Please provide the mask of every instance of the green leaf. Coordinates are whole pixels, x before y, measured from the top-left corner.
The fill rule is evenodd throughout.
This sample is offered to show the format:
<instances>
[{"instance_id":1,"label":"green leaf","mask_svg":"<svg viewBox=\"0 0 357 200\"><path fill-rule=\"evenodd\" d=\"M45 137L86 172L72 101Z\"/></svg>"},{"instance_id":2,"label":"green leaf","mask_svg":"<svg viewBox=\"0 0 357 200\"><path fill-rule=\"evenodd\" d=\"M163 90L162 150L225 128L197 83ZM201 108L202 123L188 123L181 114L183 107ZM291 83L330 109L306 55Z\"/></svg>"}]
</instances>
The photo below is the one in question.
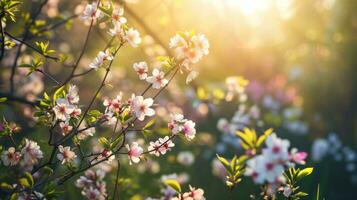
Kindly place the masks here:
<instances>
[{"instance_id":1,"label":"green leaf","mask_svg":"<svg viewBox=\"0 0 357 200\"><path fill-rule=\"evenodd\" d=\"M307 168L306 168L300 171L297 175L297 180L300 180L305 177L309 175L313 172L313 168L311 167Z\"/></svg>"},{"instance_id":2,"label":"green leaf","mask_svg":"<svg viewBox=\"0 0 357 200\"><path fill-rule=\"evenodd\" d=\"M98 142L104 146L106 148L110 148L110 144L108 140L106 139L108 138L102 137L98 139Z\"/></svg>"},{"instance_id":3,"label":"green leaf","mask_svg":"<svg viewBox=\"0 0 357 200\"><path fill-rule=\"evenodd\" d=\"M155 124L155 119L151 119L143 128L143 130L149 129L151 127Z\"/></svg>"},{"instance_id":4,"label":"green leaf","mask_svg":"<svg viewBox=\"0 0 357 200\"><path fill-rule=\"evenodd\" d=\"M19 181L19 182L22 186L26 188L30 188L31 186L27 178L21 178Z\"/></svg>"},{"instance_id":5,"label":"green leaf","mask_svg":"<svg viewBox=\"0 0 357 200\"><path fill-rule=\"evenodd\" d=\"M2 182L0 185L1 188L8 190L12 190L13 188L13 186L5 182Z\"/></svg>"},{"instance_id":6,"label":"green leaf","mask_svg":"<svg viewBox=\"0 0 357 200\"><path fill-rule=\"evenodd\" d=\"M63 87L58 88L55 92L53 96L53 102L56 103L56 100L59 98L57 97L62 97L62 93L64 92L65 86L61 86Z\"/></svg>"},{"instance_id":7,"label":"green leaf","mask_svg":"<svg viewBox=\"0 0 357 200\"><path fill-rule=\"evenodd\" d=\"M176 191L176 192L181 193L181 187L178 181L176 180L171 179L167 180L163 183L169 186Z\"/></svg>"},{"instance_id":8,"label":"green leaf","mask_svg":"<svg viewBox=\"0 0 357 200\"><path fill-rule=\"evenodd\" d=\"M28 181L31 187L33 187L34 183L34 180L32 176L29 172L25 172L24 175L24 176Z\"/></svg>"},{"instance_id":9,"label":"green leaf","mask_svg":"<svg viewBox=\"0 0 357 200\"><path fill-rule=\"evenodd\" d=\"M216 155L218 159L230 174L232 173L231 169L230 164L226 159L222 157L217 154Z\"/></svg>"},{"instance_id":10,"label":"green leaf","mask_svg":"<svg viewBox=\"0 0 357 200\"><path fill-rule=\"evenodd\" d=\"M0 99L0 103L3 102L7 101L7 98L5 97L1 97Z\"/></svg>"}]
</instances>

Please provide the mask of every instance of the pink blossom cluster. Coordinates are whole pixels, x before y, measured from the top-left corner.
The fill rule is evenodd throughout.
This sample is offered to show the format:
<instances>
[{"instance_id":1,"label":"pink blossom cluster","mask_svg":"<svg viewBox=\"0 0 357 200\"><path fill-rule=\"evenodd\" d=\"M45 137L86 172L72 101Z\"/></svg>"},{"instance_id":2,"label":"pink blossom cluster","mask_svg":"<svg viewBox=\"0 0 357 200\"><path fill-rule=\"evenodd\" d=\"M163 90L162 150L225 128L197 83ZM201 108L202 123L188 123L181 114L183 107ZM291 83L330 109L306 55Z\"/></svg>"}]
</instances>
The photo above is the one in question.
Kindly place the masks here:
<instances>
[{"instance_id":1,"label":"pink blossom cluster","mask_svg":"<svg viewBox=\"0 0 357 200\"><path fill-rule=\"evenodd\" d=\"M191 141L191 140L195 138L196 132L195 126L195 122L183 118L185 117L181 114L172 114L171 116L171 120L168 124L168 128L172 131L172 134L177 135L175 134L183 133L187 140Z\"/></svg>"},{"instance_id":2,"label":"pink blossom cluster","mask_svg":"<svg viewBox=\"0 0 357 200\"><path fill-rule=\"evenodd\" d=\"M12 166L16 165L21 161L23 166L32 167L39 162L40 159L43 158L43 153L40 149L40 146L35 142L31 140L25 139L25 145L22 147L21 151L16 151L16 147L10 147L6 150L3 151L1 155L1 159L4 165L7 166Z\"/></svg>"},{"instance_id":3,"label":"pink blossom cluster","mask_svg":"<svg viewBox=\"0 0 357 200\"><path fill-rule=\"evenodd\" d=\"M262 149L262 154L257 155L247 161L247 165L245 175L252 177L254 182L258 184L268 183L271 186L277 188L281 184L286 182L285 178L283 175L284 171L287 167L291 167L297 164L305 164L305 159L308 155L304 152L299 152L294 148L289 152L290 141L284 139L278 138L275 133L273 133L267 137L266 142L265 140L266 147Z\"/></svg>"},{"instance_id":4,"label":"pink blossom cluster","mask_svg":"<svg viewBox=\"0 0 357 200\"><path fill-rule=\"evenodd\" d=\"M81 193L86 199L91 200L103 200L107 199L107 195L106 184L104 180L103 180L105 176L105 172L99 169L95 171L91 170L87 170L84 175L85 176L80 176L80 178L75 182L76 187L83 189Z\"/></svg>"},{"instance_id":5,"label":"pink blossom cluster","mask_svg":"<svg viewBox=\"0 0 357 200\"><path fill-rule=\"evenodd\" d=\"M139 62L133 64L133 67L135 71L139 77L140 80L145 80L149 83L152 84L152 88L157 89L163 88L164 87L168 84L168 80L166 79L165 78L165 73L156 68L152 70L152 76L148 76L147 71L148 73L148 66L146 62Z\"/></svg>"}]
</instances>

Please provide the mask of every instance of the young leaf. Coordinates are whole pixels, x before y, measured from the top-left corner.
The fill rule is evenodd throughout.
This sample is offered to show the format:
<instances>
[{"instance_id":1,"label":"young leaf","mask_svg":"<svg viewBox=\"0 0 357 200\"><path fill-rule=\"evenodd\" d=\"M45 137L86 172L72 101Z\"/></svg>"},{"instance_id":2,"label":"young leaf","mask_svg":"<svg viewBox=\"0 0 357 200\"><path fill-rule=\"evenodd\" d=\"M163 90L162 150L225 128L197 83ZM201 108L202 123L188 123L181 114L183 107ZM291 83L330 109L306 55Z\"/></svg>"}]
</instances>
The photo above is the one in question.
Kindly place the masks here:
<instances>
[{"instance_id":1,"label":"young leaf","mask_svg":"<svg viewBox=\"0 0 357 200\"><path fill-rule=\"evenodd\" d=\"M178 181L176 180L171 179L167 180L163 183L169 186L176 191L176 192L181 193L181 187Z\"/></svg>"},{"instance_id":2,"label":"young leaf","mask_svg":"<svg viewBox=\"0 0 357 200\"><path fill-rule=\"evenodd\" d=\"M297 180L300 180L305 177L309 175L313 172L313 168L311 167L307 168L306 168L300 171L297 176Z\"/></svg>"}]
</instances>

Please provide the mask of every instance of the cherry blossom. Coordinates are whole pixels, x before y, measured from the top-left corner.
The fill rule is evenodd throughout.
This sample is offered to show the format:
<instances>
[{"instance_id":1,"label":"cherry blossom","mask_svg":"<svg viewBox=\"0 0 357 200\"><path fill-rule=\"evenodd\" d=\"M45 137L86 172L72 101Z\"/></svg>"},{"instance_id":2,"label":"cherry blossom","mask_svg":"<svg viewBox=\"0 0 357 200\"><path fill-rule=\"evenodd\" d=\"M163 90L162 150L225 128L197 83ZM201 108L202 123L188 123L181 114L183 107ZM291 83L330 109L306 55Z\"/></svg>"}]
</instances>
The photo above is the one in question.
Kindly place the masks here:
<instances>
[{"instance_id":1,"label":"cherry blossom","mask_svg":"<svg viewBox=\"0 0 357 200\"><path fill-rule=\"evenodd\" d=\"M166 85L168 82L169 81L164 78L165 77L165 73L161 71L157 70L159 69L154 69L152 73L152 76L150 76L145 80L150 83L151 83L153 88L158 89L162 88L162 87L166 86Z\"/></svg>"},{"instance_id":2,"label":"cherry blossom","mask_svg":"<svg viewBox=\"0 0 357 200\"><path fill-rule=\"evenodd\" d=\"M194 138L196 134L195 123L193 121L189 120L185 122L183 126L183 132L185 136L189 141L193 139L194 139Z\"/></svg>"},{"instance_id":3,"label":"cherry blossom","mask_svg":"<svg viewBox=\"0 0 357 200\"><path fill-rule=\"evenodd\" d=\"M77 86L74 85L70 85L68 91L67 96L66 94L67 99L70 104L77 104L79 101L78 89Z\"/></svg>"},{"instance_id":4,"label":"cherry blossom","mask_svg":"<svg viewBox=\"0 0 357 200\"><path fill-rule=\"evenodd\" d=\"M145 80L147 78L148 66L146 62L141 62L137 63L134 63L133 66L134 69L138 75L140 80Z\"/></svg>"},{"instance_id":5,"label":"cherry blossom","mask_svg":"<svg viewBox=\"0 0 357 200\"><path fill-rule=\"evenodd\" d=\"M101 17L102 15L101 11L97 8L97 4L99 3L95 2L91 3L93 4L87 4L84 10L82 15L80 17L81 20L84 21L88 20L89 19L96 19Z\"/></svg>"},{"instance_id":6,"label":"cherry blossom","mask_svg":"<svg viewBox=\"0 0 357 200\"><path fill-rule=\"evenodd\" d=\"M24 155L24 163L28 165L33 165L37 163L39 159L43 158L43 153L40 149L40 147L36 142L26 139L25 140L25 146L22 148L21 153L22 154Z\"/></svg>"},{"instance_id":7,"label":"cherry blossom","mask_svg":"<svg viewBox=\"0 0 357 200\"><path fill-rule=\"evenodd\" d=\"M177 134L183 130L183 124L187 121L182 114L171 114L171 120L168 124L168 128L172 131L173 134Z\"/></svg>"},{"instance_id":8,"label":"cherry blossom","mask_svg":"<svg viewBox=\"0 0 357 200\"><path fill-rule=\"evenodd\" d=\"M122 94L121 92L113 99L105 99L103 102L103 104L106 108L106 112L105 110L106 114L108 112L118 113L120 111L121 107Z\"/></svg>"},{"instance_id":9,"label":"cherry blossom","mask_svg":"<svg viewBox=\"0 0 357 200\"><path fill-rule=\"evenodd\" d=\"M289 154L288 149L290 145L290 143L288 140L284 140L277 137L275 133L272 134L268 136L265 142L267 148L263 149L263 154L267 157L273 160L277 161L281 161L283 162L289 160Z\"/></svg>"},{"instance_id":10,"label":"cherry blossom","mask_svg":"<svg viewBox=\"0 0 357 200\"><path fill-rule=\"evenodd\" d=\"M129 162L130 166L132 163L136 163L140 162L140 157L143 152L142 146L141 148L137 142L133 142L129 147L129 144L126 144L126 147L128 151Z\"/></svg>"},{"instance_id":11,"label":"cherry blossom","mask_svg":"<svg viewBox=\"0 0 357 200\"><path fill-rule=\"evenodd\" d=\"M138 120L143 121L145 118L145 116L153 116L155 113L154 109L150 108L153 104L153 99L149 98L144 99L143 96L135 96L135 97L132 102L132 110L135 114L138 119Z\"/></svg>"},{"instance_id":12,"label":"cherry blossom","mask_svg":"<svg viewBox=\"0 0 357 200\"><path fill-rule=\"evenodd\" d=\"M116 25L119 24L121 25L127 23L127 20L124 16L123 18L124 13L124 9L122 8L115 8L112 13L112 23Z\"/></svg>"},{"instance_id":13,"label":"cherry blossom","mask_svg":"<svg viewBox=\"0 0 357 200\"><path fill-rule=\"evenodd\" d=\"M13 147L11 147L7 150L2 152L1 157L1 159L4 165L7 166L12 166L18 164L21 158L21 156L20 152L16 152L16 149Z\"/></svg>"},{"instance_id":14,"label":"cherry blossom","mask_svg":"<svg viewBox=\"0 0 357 200\"><path fill-rule=\"evenodd\" d=\"M166 152L171 150L171 148L175 146L175 145L168 136L163 137L165 138L160 138L156 141L154 142L150 142L150 146L148 148L149 153L158 156L166 154Z\"/></svg>"},{"instance_id":15,"label":"cherry blossom","mask_svg":"<svg viewBox=\"0 0 357 200\"><path fill-rule=\"evenodd\" d=\"M78 179L77 180L75 184L77 187L82 188L82 190L81 194L87 198L87 199L94 200L105 200L107 195L106 187L106 183L104 182L105 172L102 170L95 170L97 171L89 170L85 171L85 176L82 176Z\"/></svg>"},{"instance_id":16,"label":"cherry blossom","mask_svg":"<svg viewBox=\"0 0 357 200\"><path fill-rule=\"evenodd\" d=\"M89 67L96 70L103 65L105 61L110 61L114 58L113 57L108 49L105 51L100 51L97 56L89 65Z\"/></svg>"},{"instance_id":17,"label":"cherry blossom","mask_svg":"<svg viewBox=\"0 0 357 200\"><path fill-rule=\"evenodd\" d=\"M75 108L75 107L68 102L67 99L60 98L56 100L56 105L53 109L57 120L67 121L70 117L70 113L71 115Z\"/></svg>"},{"instance_id":18,"label":"cherry blossom","mask_svg":"<svg viewBox=\"0 0 357 200\"><path fill-rule=\"evenodd\" d=\"M124 39L133 47L137 47L141 42L141 40L140 33L136 30L132 28L129 28L125 33Z\"/></svg>"},{"instance_id":19,"label":"cherry blossom","mask_svg":"<svg viewBox=\"0 0 357 200\"><path fill-rule=\"evenodd\" d=\"M59 125L62 131L62 135L66 135L70 133L72 131L73 127L67 122L60 122Z\"/></svg>"},{"instance_id":20,"label":"cherry blossom","mask_svg":"<svg viewBox=\"0 0 357 200\"><path fill-rule=\"evenodd\" d=\"M58 152L57 157L61 162L62 164L69 163L71 163L74 159L75 158L77 157L75 153L76 152L71 151L69 146L65 147L64 147L61 145L58 146L59 154Z\"/></svg>"},{"instance_id":21,"label":"cherry blossom","mask_svg":"<svg viewBox=\"0 0 357 200\"><path fill-rule=\"evenodd\" d=\"M205 197L202 195L204 195L204 191L200 188L197 189L193 187L190 185L189 184L190 190L189 192L185 192L182 196L184 200L205 200Z\"/></svg>"}]
</instances>

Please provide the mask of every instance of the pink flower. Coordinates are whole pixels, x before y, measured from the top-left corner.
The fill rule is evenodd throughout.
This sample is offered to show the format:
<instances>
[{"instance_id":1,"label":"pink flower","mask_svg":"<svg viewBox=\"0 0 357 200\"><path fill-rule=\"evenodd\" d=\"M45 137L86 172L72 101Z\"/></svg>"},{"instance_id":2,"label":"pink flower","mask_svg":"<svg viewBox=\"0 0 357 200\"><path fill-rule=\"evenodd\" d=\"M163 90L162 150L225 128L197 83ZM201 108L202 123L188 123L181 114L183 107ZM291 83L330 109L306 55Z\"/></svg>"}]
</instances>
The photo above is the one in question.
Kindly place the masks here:
<instances>
[{"instance_id":1,"label":"pink flower","mask_svg":"<svg viewBox=\"0 0 357 200\"><path fill-rule=\"evenodd\" d=\"M203 190L199 188L197 189L195 188L190 185L189 188L190 186L190 192L187 192L182 195L183 199L186 200L205 200L205 197L202 195L204 195L204 191Z\"/></svg>"},{"instance_id":2,"label":"pink flower","mask_svg":"<svg viewBox=\"0 0 357 200\"><path fill-rule=\"evenodd\" d=\"M8 150L3 152L1 156L1 160L2 160L4 165L6 166L10 165L11 166L15 165L20 161L21 157L21 156L20 152L16 152L16 149L14 147L10 147L9 149L8 147Z\"/></svg>"},{"instance_id":3,"label":"pink flower","mask_svg":"<svg viewBox=\"0 0 357 200\"><path fill-rule=\"evenodd\" d=\"M117 98L111 99L105 99L103 103L104 106L106 106L106 112L112 112L116 113L120 112L121 106L122 94L121 92L115 97Z\"/></svg>"},{"instance_id":4,"label":"pink flower","mask_svg":"<svg viewBox=\"0 0 357 200\"><path fill-rule=\"evenodd\" d=\"M183 124L187 121L182 114L171 114L171 120L168 124L168 128L172 131L173 134L177 134L182 131L183 127Z\"/></svg>"},{"instance_id":5,"label":"pink flower","mask_svg":"<svg viewBox=\"0 0 357 200\"><path fill-rule=\"evenodd\" d=\"M141 148L137 142L133 142L130 147L129 144L126 144L126 147L128 151L128 155L130 162L129 160L130 166L132 163L136 163L140 162L140 157L143 152L142 146Z\"/></svg>"},{"instance_id":6,"label":"pink flower","mask_svg":"<svg viewBox=\"0 0 357 200\"><path fill-rule=\"evenodd\" d=\"M71 132L73 128L68 122L60 122L60 123L59 125L62 131L62 135L64 136Z\"/></svg>"},{"instance_id":7,"label":"pink flower","mask_svg":"<svg viewBox=\"0 0 357 200\"><path fill-rule=\"evenodd\" d=\"M57 120L67 121L70 117L70 113L71 115L75 108L75 107L68 102L67 99L61 99L63 98L57 99L56 104L56 105L53 109L54 112Z\"/></svg>"},{"instance_id":8,"label":"pink flower","mask_svg":"<svg viewBox=\"0 0 357 200\"><path fill-rule=\"evenodd\" d=\"M171 150L171 148L175 146L175 145L168 136L163 137L165 138L160 138L156 141L154 142L150 142L150 146L148 148L148 152L149 150L150 154L156 154L154 155L158 156L166 154L166 152Z\"/></svg>"},{"instance_id":9,"label":"pink flower","mask_svg":"<svg viewBox=\"0 0 357 200\"><path fill-rule=\"evenodd\" d=\"M77 104L79 101L78 88L74 85L70 85L68 90L68 94L66 95L67 99L70 104Z\"/></svg>"},{"instance_id":10,"label":"pink flower","mask_svg":"<svg viewBox=\"0 0 357 200\"><path fill-rule=\"evenodd\" d=\"M145 116L153 116L155 113L154 109L150 108L153 104L153 99L150 98L144 99L143 96L137 96L133 99L132 104L132 110L135 114L137 118L141 121L145 120Z\"/></svg>"},{"instance_id":11,"label":"pink flower","mask_svg":"<svg viewBox=\"0 0 357 200\"><path fill-rule=\"evenodd\" d=\"M194 139L196 133L195 124L193 121L189 120L185 122L183 126L183 132L185 136L189 141L193 139Z\"/></svg>"},{"instance_id":12,"label":"pink flower","mask_svg":"<svg viewBox=\"0 0 357 200\"><path fill-rule=\"evenodd\" d=\"M298 152L296 148L293 148L290 152L290 160L298 164L304 165L306 163L305 160L307 158L308 154L305 152Z\"/></svg>"},{"instance_id":13,"label":"pink flower","mask_svg":"<svg viewBox=\"0 0 357 200\"><path fill-rule=\"evenodd\" d=\"M159 69L154 69L152 73L152 76L149 77L145 80L150 83L151 83L153 88L158 89L162 88L162 87L166 86L166 85L168 82L169 81L164 78L165 74L164 72L157 70Z\"/></svg>"},{"instance_id":14,"label":"pink flower","mask_svg":"<svg viewBox=\"0 0 357 200\"><path fill-rule=\"evenodd\" d=\"M132 47L136 47L141 43L141 39L140 34L136 29L130 28L125 32L124 40L125 39Z\"/></svg>"},{"instance_id":15,"label":"pink flower","mask_svg":"<svg viewBox=\"0 0 357 200\"><path fill-rule=\"evenodd\" d=\"M43 153L40 149L40 147L36 142L26 139L25 140L25 145L22 149L21 152L24 156L24 163L28 165L33 165L37 163L39 159L43 158Z\"/></svg>"},{"instance_id":16,"label":"pink flower","mask_svg":"<svg viewBox=\"0 0 357 200\"><path fill-rule=\"evenodd\" d=\"M80 17L81 20L84 21L85 21L92 18L95 19L101 17L102 15L101 11L98 9L97 8L97 2L93 2L92 4L87 4L83 13Z\"/></svg>"},{"instance_id":17,"label":"pink flower","mask_svg":"<svg viewBox=\"0 0 357 200\"><path fill-rule=\"evenodd\" d=\"M105 61L109 61L113 60L113 56L111 54L108 49L105 51L100 51L97 56L92 62L93 63L90 63L89 67L96 70L103 65Z\"/></svg>"},{"instance_id":18,"label":"pink flower","mask_svg":"<svg viewBox=\"0 0 357 200\"><path fill-rule=\"evenodd\" d=\"M65 147L64 147L61 145L58 146L59 152L57 155L57 157L61 162L62 160L62 164L69 163L73 161L77 156L76 155L73 151L71 151L69 146Z\"/></svg>"},{"instance_id":19,"label":"pink flower","mask_svg":"<svg viewBox=\"0 0 357 200\"><path fill-rule=\"evenodd\" d=\"M148 66L146 62L138 62L140 63L135 63L134 62L133 67L139 77L140 80L145 80L147 78Z\"/></svg>"}]
</instances>

